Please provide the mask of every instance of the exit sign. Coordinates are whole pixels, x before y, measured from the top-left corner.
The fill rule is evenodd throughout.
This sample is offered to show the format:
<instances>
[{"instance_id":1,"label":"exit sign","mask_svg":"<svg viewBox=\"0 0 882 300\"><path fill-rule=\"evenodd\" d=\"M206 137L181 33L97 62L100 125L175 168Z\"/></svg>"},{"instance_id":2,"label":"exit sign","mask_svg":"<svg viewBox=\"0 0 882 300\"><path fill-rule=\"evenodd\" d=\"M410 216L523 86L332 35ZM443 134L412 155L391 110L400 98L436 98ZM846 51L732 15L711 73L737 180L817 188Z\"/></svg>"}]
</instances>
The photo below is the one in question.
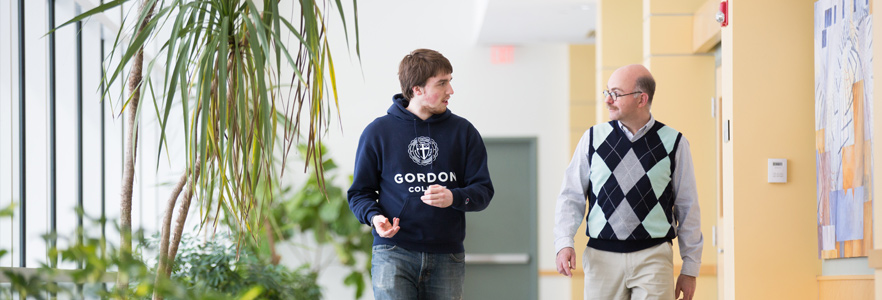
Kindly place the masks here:
<instances>
[{"instance_id":1,"label":"exit sign","mask_svg":"<svg viewBox=\"0 0 882 300\"><path fill-rule=\"evenodd\" d=\"M513 62L514 58L514 46L491 46L491 64L509 64Z\"/></svg>"}]
</instances>

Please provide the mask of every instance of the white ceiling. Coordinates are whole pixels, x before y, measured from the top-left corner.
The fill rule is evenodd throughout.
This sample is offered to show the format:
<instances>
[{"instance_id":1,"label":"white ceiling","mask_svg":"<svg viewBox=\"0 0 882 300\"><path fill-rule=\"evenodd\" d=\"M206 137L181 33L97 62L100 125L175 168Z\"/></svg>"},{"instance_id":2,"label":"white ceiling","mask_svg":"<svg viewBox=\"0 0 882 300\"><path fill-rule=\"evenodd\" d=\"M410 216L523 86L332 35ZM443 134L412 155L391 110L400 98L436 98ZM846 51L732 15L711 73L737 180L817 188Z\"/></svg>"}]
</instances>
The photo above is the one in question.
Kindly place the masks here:
<instances>
[{"instance_id":1,"label":"white ceiling","mask_svg":"<svg viewBox=\"0 0 882 300\"><path fill-rule=\"evenodd\" d=\"M477 37L478 44L487 45L517 45L555 43L582 44L591 44L595 43L594 32L596 25L596 0L485 0L478 3L478 17L479 27Z\"/></svg>"}]
</instances>

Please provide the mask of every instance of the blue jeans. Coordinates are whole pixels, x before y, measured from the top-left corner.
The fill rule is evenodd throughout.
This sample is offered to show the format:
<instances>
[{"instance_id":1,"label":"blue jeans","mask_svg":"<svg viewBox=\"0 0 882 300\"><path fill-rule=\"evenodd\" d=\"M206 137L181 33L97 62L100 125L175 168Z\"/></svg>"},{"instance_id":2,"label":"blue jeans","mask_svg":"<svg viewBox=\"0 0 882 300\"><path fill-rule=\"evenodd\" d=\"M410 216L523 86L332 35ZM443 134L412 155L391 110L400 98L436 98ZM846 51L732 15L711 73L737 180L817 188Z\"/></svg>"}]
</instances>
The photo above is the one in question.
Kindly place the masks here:
<instances>
[{"instance_id":1,"label":"blue jeans","mask_svg":"<svg viewBox=\"0 0 882 300\"><path fill-rule=\"evenodd\" d=\"M410 251L397 246L385 245L374 245L372 249L372 267L371 271L374 296L377 300L396 299L406 300L419 299L433 300L438 299L462 299L465 269L464 253L440 254Z\"/></svg>"}]
</instances>

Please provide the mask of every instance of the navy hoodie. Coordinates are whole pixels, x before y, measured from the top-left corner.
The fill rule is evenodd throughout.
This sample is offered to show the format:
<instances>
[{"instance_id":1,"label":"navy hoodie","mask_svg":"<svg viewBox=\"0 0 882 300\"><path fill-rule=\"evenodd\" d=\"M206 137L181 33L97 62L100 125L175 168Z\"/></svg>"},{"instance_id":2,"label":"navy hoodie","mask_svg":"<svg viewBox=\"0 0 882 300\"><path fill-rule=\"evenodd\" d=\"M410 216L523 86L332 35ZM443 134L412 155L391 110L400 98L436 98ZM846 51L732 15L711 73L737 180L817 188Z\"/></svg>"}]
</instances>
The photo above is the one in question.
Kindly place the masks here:
<instances>
[{"instance_id":1,"label":"navy hoodie","mask_svg":"<svg viewBox=\"0 0 882 300\"><path fill-rule=\"evenodd\" d=\"M366 127L360 138L356 156L353 183L348 192L349 207L360 222L370 225L372 216L382 214L390 220L398 217L400 229L392 238L381 238L374 228L374 245L396 245L407 250L434 253L456 253L464 251L463 244L466 223L465 211L481 211L487 207L494 193L488 170L486 150L481 136L474 126L467 120L451 113L450 109L424 120L405 109L409 101L400 94L393 96L393 104L388 110L386 115L376 119ZM424 204L420 198L428 187L435 184L446 186L453 194L453 203L450 207L440 208Z\"/></svg>"}]
</instances>

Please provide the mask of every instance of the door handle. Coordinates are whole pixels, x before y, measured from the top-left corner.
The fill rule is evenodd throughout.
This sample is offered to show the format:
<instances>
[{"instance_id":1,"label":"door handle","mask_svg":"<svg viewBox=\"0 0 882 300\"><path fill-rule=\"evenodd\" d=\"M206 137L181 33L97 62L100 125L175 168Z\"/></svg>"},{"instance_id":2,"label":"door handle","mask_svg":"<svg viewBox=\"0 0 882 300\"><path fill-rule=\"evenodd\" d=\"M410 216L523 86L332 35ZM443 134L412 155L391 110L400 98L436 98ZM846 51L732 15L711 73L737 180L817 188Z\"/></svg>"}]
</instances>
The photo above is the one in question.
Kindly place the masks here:
<instances>
[{"instance_id":1,"label":"door handle","mask_svg":"<svg viewBox=\"0 0 882 300\"><path fill-rule=\"evenodd\" d=\"M484 254L479 254L465 253L465 263L468 264L528 264L530 260L530 255L526 253L506 253Z\"/></svg>"}]
</instances>

